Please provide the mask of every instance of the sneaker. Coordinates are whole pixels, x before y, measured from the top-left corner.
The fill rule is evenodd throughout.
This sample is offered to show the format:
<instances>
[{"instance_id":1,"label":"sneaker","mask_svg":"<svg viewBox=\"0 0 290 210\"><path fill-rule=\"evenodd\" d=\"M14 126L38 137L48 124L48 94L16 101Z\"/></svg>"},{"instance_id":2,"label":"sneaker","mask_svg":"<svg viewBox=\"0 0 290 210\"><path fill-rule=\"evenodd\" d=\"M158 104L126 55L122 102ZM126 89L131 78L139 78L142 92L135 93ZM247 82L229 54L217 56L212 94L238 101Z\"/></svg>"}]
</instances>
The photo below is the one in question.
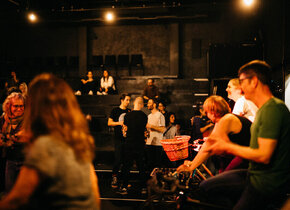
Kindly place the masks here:
<instances>
[{"instance_id":1,"label":"sneaker","mask_svg":"<svg viewBox=\"0 0 290 210\"><path fill-rule=\"evenodd\" d=\"M103 91L102 94L104 95L108 95L108 93Z\"/></svg>"},{"instance_id":2,"label":"sneaker","mask_svg":"<svg viewBox=\"0 0 290 210\"><path fill-rule=\"evenodd\" d=\"M118 181L117 176L113 176L112 178L111 185L112 188L117 188L118 186Z\"/></svg>"},{"instance_id":3,"label":"sneaker","mask_svg":"<svg viewBox=\"0 0 290 210\"><path fill-rule=\"evenodd\" d=\"M103 94L99 91L97 91L97 95L101 95Z\"/></svg>"},{"instance_id":4,"label":"sneaker","mask_svg":"<svg viewBox=\"0 0 290 210\"><path fill-rule=\"evenodd\" d=\"M93 91L91 89L88 94L89 95L93 95Z\"/></svg>"},{"instance_id":5,"label":"sneaker","mask_svg":"<svg viewBox=\"0 0 290 210\"><path fill-rule=\"evenodd\" d=\"M79 90L75 92L75 95L81 95L81 91Z\"/></svg>"},{"instance_id":6,"label":"sneaker","mask_svg":"<svg viewBox=\"0 0 290 210\"><path fill-rule=\"evenodd\" d=\"M145 195L146 193L147 195L147 188L142 188L141 190L141 194Z\"/></svg>"},{"instance_id":7,"label":"sneaker","mask_svg":"<svg viewBox=\"0 0 290 210\"><path fill-rule=\"evenodd\" d=\"M122 187L116 192L119 194L123 195L127 195L128 193L128 189L126 187Z\"/></svg>"}]
</instances>

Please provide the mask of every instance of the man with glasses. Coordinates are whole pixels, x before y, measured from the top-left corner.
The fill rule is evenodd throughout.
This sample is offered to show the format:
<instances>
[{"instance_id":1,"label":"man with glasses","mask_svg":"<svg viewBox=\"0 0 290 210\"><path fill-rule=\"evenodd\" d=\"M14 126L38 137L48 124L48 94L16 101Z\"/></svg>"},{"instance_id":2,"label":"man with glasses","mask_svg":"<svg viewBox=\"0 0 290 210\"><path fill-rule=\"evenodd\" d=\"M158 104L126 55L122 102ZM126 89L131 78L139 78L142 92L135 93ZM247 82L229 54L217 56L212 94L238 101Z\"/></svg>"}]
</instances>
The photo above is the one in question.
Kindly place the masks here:
<instances>
[{"instance_id":1,"label":"man with glasses","mask_svg":"<svg viewBox=\"0 0 290 210\"><path fill-rule=\"evenodd\" d=\"M12 188L15 182L19 172L21 166L22 166L24 158L23 150L25 142L23 138L21 138L22 130L22 126L24 111L25 100L22 94L20 93L13 92L6 98L3 104L3 109L4 113L0 119L0 145L2 158L6 158L5 177L5 192L8 193ZM2 170L1 172L2 176L3 174Z\"/></svg>"},{"instance_id":2,"label":"man with glasses","mask_svg":"<svg viewBox=\"0 0 290 210\"><path fill-rule=\"evenodd\" d=\"M209 197L217 195L226 198L239 197L239 198L233 209L266 209L269 204L278 203L282 204L281 199L289 192L290 170L290 113L283 101L273 96L270 87L270 75L271 67L264 61L255 60L246 64L239 69L239 80L246 99L253 101L259 109L251 128L251 137L250 146L241 146L228 141L209 139L214 144L206 150L212 154L226 153L250 160L249 170L237 170L226 172L205 181L200 184L201 191ZM220 183L219 188L210 187L216 185L217 179Z\"/></svg>"}]
</instances>

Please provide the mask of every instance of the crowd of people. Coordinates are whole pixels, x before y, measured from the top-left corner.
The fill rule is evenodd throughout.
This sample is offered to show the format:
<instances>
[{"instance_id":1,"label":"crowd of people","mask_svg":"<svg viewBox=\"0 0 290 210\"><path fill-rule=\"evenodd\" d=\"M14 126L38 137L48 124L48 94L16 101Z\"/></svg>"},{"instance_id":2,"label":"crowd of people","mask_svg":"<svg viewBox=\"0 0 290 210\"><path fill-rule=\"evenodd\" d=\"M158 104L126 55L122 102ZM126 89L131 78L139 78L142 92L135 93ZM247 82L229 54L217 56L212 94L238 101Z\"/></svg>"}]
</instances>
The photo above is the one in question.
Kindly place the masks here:
<instances>
[{"instance_id":1,"label":"crowd of people","mask_svg":"<svg viewBox=\"0 0 290 210\"><path fill-rule=\"evenodd\" d=\"M97 177L92 163L95 151L94 140L90 133L87 120L81 111L73 91L65 81L50 74L40 74L31 81L28 89L25 83L20 83L14 72L5 86L7 94L3 104L3 113L0 119L1 181L4 194L0 203L0 209L17 209L21 207L27 209L100 209L100 198ZM208 159L214 162L217 171L214 176L201 182L197 190L198 199L229 208L238 209L265 209L275 202L283 202L289 192L290 180L290 113L283 101L273 96L270 87L270 76L271 67L264 61L255 60L244 65L238 71L239 78L230 80L227 89L229 99L236 101L232 110L224 98L216 95L209 96L203 103L197 106L198 112L191 120L192 129L191 134L192 139L205 139L200 151L177 165L177 174L186 171L192 172ZM176 121L176 114L166 110L166 105L160 100L158 88L154 84L154 79L148 79L143 95L136 97L133 103L133 110L129 108L131 96L125 93L120 95L120 105L112 110L107 125L114 128L115 161L113 165L111 187L121 194L127 194L130 187L130 171L135 160L139 173L139 182L140 192L146 193L146 183L153 168L172 166L161 144L161 140L174 138L180 134L180 126ZM100 85L96 90L92 72L88 72L87 79L82 80L82 93L103 95L112 94L116 89L113 79L105 69ZM143 112L145 104L149 112L148 116Z\"/></svg>"}]
</instances>

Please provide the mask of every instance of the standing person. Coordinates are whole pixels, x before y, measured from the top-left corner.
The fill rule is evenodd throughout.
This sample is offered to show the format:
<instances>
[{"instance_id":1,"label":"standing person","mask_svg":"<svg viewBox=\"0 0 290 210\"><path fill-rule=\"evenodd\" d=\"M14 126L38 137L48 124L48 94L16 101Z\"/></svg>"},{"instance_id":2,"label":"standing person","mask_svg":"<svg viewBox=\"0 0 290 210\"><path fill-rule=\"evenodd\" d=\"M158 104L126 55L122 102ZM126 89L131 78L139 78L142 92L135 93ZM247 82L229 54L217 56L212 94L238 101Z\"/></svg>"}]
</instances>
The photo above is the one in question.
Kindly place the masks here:
<instances>
[{"instance_id":1,"label":"standing person","mask_svg":"<svg viewBox=\"0 0 290 210\"><path fill-rule=\"evenodd\" d=\"M149 137L148 137L146 142L147 148L147 156L148 160L149 170L151 170L155 167L160 167L162 162L162 157L164 152L160 141L161 140L163 139L163 134L166 128L165 127L165 119L164 115L159 112L157 108L157 104L156 100L150 99L149 100L147 105L148 109L152 112L148 115L148 121L147 126L146 126L149 132Z\"/></svg>"},{"instance_id":2,"label":"standing person","mask_svg":"<svg viewBox=\"0 0 290 210\"><path fill-rule=\"evenodd\" d=\"M130 99L131 99L130 95L126 93L123 93L120 98L121 103L119 107L114 108L111 112L110 116L108 120L108 126L110 126L114 127L114 139L115 155L115 159L113 167L112 176L112 180L111 185L114 189L118 187L118 174L120 167L122 163L121 158L122 145L125 141L124 137L122 133L122 127L124 123L124 121L119 121L120 116L124 113L128 113L130 110L128 107L130 103Z\"/></svg>"},{"instance_id":3,"label":"standing person","mask_svg":"<svg viewBox=\"0 0 290 210\"><path fill-rule=\"evenodd\" d=\"M143 91L143 97L146 102L150 99L158 99L159 97L159 90L157 86L155 86L154 81L154 79L148 79L147 82L147 84Z\"/></svg>"},{"instance_id":4,"label":"standing person","mask_svg":"<svg viewBox=\"0 0 290 210\"><path fill-rule=\"evenodd\" d=\"M21 169L15 185L11 191L0 203L0 209L18 209L22 208L27 209L99 209L100 205L97 178L92 163L94 155L94 139L89 133L88 125L80 109L72 90L65 81L50 74L41 74L32 80L29 87L30 92L27 101L24 123L25 137L29 143L24 164Z\"/></svg>"},{"instance_id":5,"label":"standing person","mask_svg":"<svg viewBox=\"0 0 290 210\"><path fill-rule=\"evenodd\" d=\"M165 119L166 123L166 128L163 134L164 139L173 139L175 136L180 135L178 125L177 127L175 120L176 122L176 117L175 113L171 112L170 111Z\"/></svg>"},{"instance_id":6,"label":"standing person","mask_svg":"<svg viewBox=\"0 0 290 210\"><path fill-rule=\"evenodd\" d=\"M228 98L234 101L235 103L234 107L233 108L232 113L242 116L246 117L247 118L252 122L254 121L256 113L258 109L258 108L252 101L245 99L244 95L242 94L242 90L238 78L235 78L230 80L226 89L226 90L228 93Z\"/></svg>"},{"instance_id":7,"label":"standing person","mask_svg":"<svg viewBox=\"0 0 290 210\"><path fill-rule=\"evenodd\" d=\"M22 127L24 114L25 100L24 96L20 93L12 92L6 99L3 104L3 109L4 113L0 119L0 136L1 134L0 144L2 151L2 157L6 159L5 174L5 192L8 193L12 188L16 180L23 162L24 158L23 150L25 143L21 137L23 131Z\"/></svg>"},{"instance_id":8,"label":"standing person","mask_svg":"<svg viewBox=\"0 0 290 210\"><path fill-rule=\"evenodd\" d=\"M114 94L116 90L115 83L113 77L108 74L110 73L106 70L103 71L103 76L100 81L100 87L98 92L96 93L99 95L103 95Z\"/></svg>"},{"instance_id":9,"label":"standing person","mask_svg":"<svg viewBox=\"0 0 290 210\"><path fill-rule=\"evenodd\" d=\"M225 198L230 194L236 193L239 201L235 204L234 209L266 209L268 204L279 200L284 197L289 190L290 182L290 124L290 113L284 102L279 99L274 97L270 89L270 76L271 68L266 62L258 60L254 60L242 66L239 70L239 80L246 99L253 101L259 109L254 122L251 128L251 139L249 147L237 145L231 142L226 141L222 138L209 138L213 145L206 151L212 154L219 154L224 152L245 158L250 160L249 170L234 170L209 179L201 183L201 189L210 197L219 193Z\"/></svg>"},{"instance_id":10,"label":"standing person","mask_svg":"<svg viewBox=\"0 0 290 210\"><path fill-rule=\"evenodd\" d=\"M127 194L128 184L130 169L133 165L133 161L135 160L139 171L139 180L142 188L146 188L145 164L145 138L144 133L146 130L147 119L147 115L141 110L144 106L142 97L137 97L134 102L134 109L130 112L125 115L124 120L124 128L126 131L126 139L125 139L123 155L124 165L122 169L122 173L123 185L120 190L120 193Z\"/></svg>"}]
</instances>

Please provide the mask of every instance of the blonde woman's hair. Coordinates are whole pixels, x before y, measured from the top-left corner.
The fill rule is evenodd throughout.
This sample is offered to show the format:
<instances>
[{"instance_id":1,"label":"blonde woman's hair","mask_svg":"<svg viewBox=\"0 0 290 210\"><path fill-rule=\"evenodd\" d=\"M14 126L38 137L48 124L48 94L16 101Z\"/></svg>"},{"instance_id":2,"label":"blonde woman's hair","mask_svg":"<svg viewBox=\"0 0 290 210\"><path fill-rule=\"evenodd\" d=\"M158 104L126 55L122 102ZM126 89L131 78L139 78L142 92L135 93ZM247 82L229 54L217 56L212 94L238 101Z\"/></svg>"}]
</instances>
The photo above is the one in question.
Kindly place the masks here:
<instances>
[{"instance_id":1,"label":"blonde woman's hair","mask_svg":"<svg viewBox=\"0 0 290 210\"><path fill-rule=\"evenodd\" d=\"M94 144L94 140L89 131L88 124L70 87L64 80L58 78L51 74L44 73L37 76L33 79L29 86L29 95L27 99L27 104L24 119L24 128L30 137L30 141L33 142L38 136L45 135L54 135L62 137L60 139L72 148L78 160L87 161L92 161L95 149Z\"/></svg>"}]
</instances>

